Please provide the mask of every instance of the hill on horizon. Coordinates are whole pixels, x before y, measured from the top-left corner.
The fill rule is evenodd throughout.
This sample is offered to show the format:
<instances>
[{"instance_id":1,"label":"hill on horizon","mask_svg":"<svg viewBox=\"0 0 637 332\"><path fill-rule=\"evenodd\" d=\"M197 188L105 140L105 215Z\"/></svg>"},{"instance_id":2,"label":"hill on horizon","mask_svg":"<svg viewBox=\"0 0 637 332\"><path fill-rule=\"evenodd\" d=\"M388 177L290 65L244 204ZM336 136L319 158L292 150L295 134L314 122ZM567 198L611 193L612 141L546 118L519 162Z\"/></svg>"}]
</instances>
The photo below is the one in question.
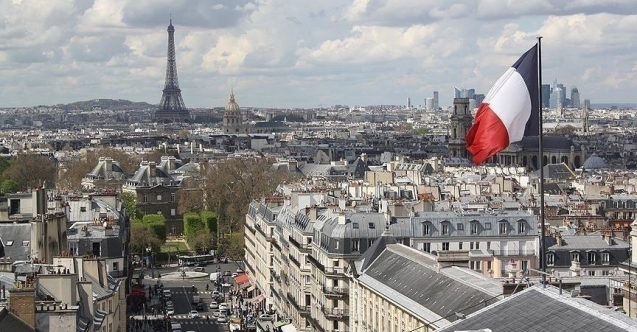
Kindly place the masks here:
<instances>
[{"instance_id":1,"label":"hill on horizon","mask_svg":"<svg viewBox=\"0 0 637 332\"><path fill-rule=\"evenodd\" d=\"M86 110L90 110L96 107L99 107L103 109L120 110L145 109L154 108L158 106L144 102L135 102L127 100L121 99L92 99L94 100L80 101L67 104L61 104L55 105L55 107L67 110L75 110L79 109Z\"/></svg>"}]
</instances>

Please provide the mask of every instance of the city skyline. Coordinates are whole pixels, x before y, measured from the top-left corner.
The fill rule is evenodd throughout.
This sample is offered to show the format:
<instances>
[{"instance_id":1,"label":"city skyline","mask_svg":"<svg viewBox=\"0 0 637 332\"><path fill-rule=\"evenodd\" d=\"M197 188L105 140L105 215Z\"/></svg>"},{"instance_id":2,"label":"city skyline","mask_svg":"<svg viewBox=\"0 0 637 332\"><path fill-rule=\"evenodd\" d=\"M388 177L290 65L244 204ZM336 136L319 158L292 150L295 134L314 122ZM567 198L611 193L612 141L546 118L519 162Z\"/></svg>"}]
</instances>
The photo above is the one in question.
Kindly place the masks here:
<instances>
[{"instance_id":1,"label":"city skyline","mask_svg":"<svg viewBox=\"0 0 637 332\"><path fill-rule=\"evenodd\" d=\"M60 1L15 0L5 1L0 34L3 38L0 54L2 107L47 105L99 98L118 98L157 104L164 84L166 56L166 27L171 15L175 29L176 60L184 102L190 108L223 106L233 88L239 105L263 107L313 107L338 104L350 105L403 104L409 96L414 105L424 105L424 99L439 91L441 108L452 104L453 86L466 86L484 94L510 62L536 42L536 36L543 36L543 74L547 84L552 77L577 86L582 97L597 103L634 103L633 91L637 88L637 53L631 38L637 31L637 4L627 0L603 1L528 1L522 7L495 0L484 0L469 4L458 1L377 1L355 0L344 3L335 0L299 4L295 1L141 1Z\"/></svg>"}]
</instances>

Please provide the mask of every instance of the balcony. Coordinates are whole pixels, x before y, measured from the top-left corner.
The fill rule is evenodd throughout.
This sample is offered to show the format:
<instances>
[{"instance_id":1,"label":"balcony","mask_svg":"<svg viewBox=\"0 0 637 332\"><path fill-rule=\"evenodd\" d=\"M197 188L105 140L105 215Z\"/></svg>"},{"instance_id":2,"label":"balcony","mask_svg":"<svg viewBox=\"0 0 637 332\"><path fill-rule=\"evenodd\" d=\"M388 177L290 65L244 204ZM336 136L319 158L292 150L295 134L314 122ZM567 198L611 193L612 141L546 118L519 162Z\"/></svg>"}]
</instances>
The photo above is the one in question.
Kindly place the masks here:
<instances>
[{"instance_id":1,"label":"balcony","mask_svg":"<svg viewBox=\"0 0 637 332\"><path fill-rule=\"evenodd\" d=\"M281 270L280 276L284 283L289 286L289 278L287 274L288 273L286 273L282 271Z\"/></svg>"},{"instance_id":2,"label":"balcony","mask_svg":"<svg viewBox=\"0 0 637 332\"><path fill-rule=\"evenodd\" d=\"M492 254L494 256L535 256L535 249L531 248L522 248L518 249L493 249L489 250Z\"/></svg>"},{"instance_id":3,"label":"balcony","mask_svg":"<svg viewBox=\"0 0 637 332\"><path fill-rule=\"evenodd\" d=\"M255 229L251 227L246 223L244 225L246 229L247 229L253 234L255 234Z\"/></svg>"},{"instance_id":4,"label":"balcony","mask_svg":"<svg viewBox=\"0 0 637 332\"><path fill-rule=\"evenodd\" d=\"M347 332L351 331L347 328L345 328L341 329L327 330L325 331L327 332Z\"/></svg>"},{"instance_id":5,"label":"balcony","mask_svg":"<svg viewBox=\"0 0 637 332\"><path fill-rule=\"evenodd\" d=\"M301 314L306 314L310 312L310 306L308 305L303 306L298 304L296 301L296 299L289 293L287 293L287 298L288 300L297 311Z\"/></svg>"},{"instance_id":6,"label":"balcony","mask_svg":"<svg viewBox=\"0 0 637 332\"><path fill-rule=\"evenodd\" d=\"M316 319L310 316L308 317L307 318L308 322L318 331L322 332L326 332L326 331Z\"/></svg>"},{"instance_id":7,"label":"balcony","mask_svg":"<svg viewBox=\"0 0 637 332\"><path fill-rule=\"evenodd\" d=\"M349 315L349 310L347 309L333 308L327 308L323 306L321 309L326 318L331 319L340 319L347 318Z\"/></svg>"},{"instance_id":8,"label":"balcony","mask_svg":"<svg viewBox=\"0 0 637 332\"><path fill-rule=\"evenodd\" d=\"M289 242L297 248L302 252L306 252L309 253L310 251L309 245L303 245L298 242L293 238L290 235L288 239L289 241Z\"/></svg>"},{"instance_id":9,"label":"balcony","mask_svg":"<svg viewBox=\"0 0 637 332\"><path fill-rule=\"evenodd\" d=\"M334 296L339 297L348 296L349 294L349 288L347 287L327 287L323 286L323 292L328 296Z\"/></svg>"},{"instance_id":10,"label":"balcony","mask_svg":"<svg viewBox=\"0 0 637 332\"><path fill-rule=\"evenodd\" d=\"M296 260L290 253L289 258L296 266L300 268L300 262L297 260Z\"/></svg>"},{"instance_id":11,"label":"balcony","mask_svg":"<svg viewBox=\"0 0 637 332\"><path fill-rule=\"evenodd\" d=\"M307 255L307 257L311 264L313 265L321 271L325 273L325 267L317 260L311 255Z\"/></svg>"},{"instance_id":12,"label":"balcony","mask_svg":"<svg viewBox=\"0 0 637 332\"><path fill-rule=\"evenodd\" d=\"M324 272L325 272L326 275L331 276L344 276L345 270L345 268L343 267L338 266L336 267L326 267Z\"/></svg>"}]
</instances>

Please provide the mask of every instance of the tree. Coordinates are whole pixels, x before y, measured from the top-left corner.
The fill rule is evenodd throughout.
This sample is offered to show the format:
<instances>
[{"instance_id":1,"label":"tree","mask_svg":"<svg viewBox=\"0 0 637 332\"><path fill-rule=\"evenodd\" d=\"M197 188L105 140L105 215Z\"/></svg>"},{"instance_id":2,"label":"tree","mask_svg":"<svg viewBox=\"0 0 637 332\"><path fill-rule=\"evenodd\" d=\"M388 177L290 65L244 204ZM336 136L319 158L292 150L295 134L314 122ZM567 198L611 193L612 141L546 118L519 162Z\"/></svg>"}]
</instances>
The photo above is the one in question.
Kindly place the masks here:
<instances>
[{"instance_id":1,"label":"tree","mask_svg":"<svg viewBox=\"0 0 637 332\"><path fill-rule=\"evenodd\" d=\"M158 253L163 242L158 238L154 232L149 229L147 225L143 224L144 223L139 220L131 222L131 231L130 248L132 253L136 253L144 255L146 248L151 247L153 252Z\"/></svg>"},{"instance_id":2,"label":"tree","mask_svg":"<svg viewBox=\"0 0 637 332\"><path fill-rule=\"evenodd\" d=\"M178 212L181 214L185 214L189 212L198 212L203 210L204 206L203 191L199 188L184 188L179 191L178 198Z\"/></svg>"},{"instance_id":3,"label":"tree","mask_svg":"<svg viewBox=\"0 0 637 332\"><path fill-rule=\"evenodd\" d=\"M9 179L5 180L4 180L0 186L0 192L5 193L13 193L18 191L19 187L18 183L16 181Z\"/></svg>"},{"instance_id":4,"label":"tree","mask_svg":"<svg viewBox=\"0 0 637 332\"><path fill-rule=\"evenodd\" d=\"M237 232L229 235L223 238L222 243L223 253L227 256L233 259L239 259L244 256L245 252L244 251L244 246L245 240L243 234Z\"/></svg>"},{"instance_id":5,"label":"tree","mask_svg":"<svg viewBox=\"0 0 637 332\"><path fill-rule=\"evenodd\" d=\"M163 242L165 242L167 236L166 233L166 220L164 216L160 214L148 214L143 216L142 220L142 224L146 226L149 230L153 232L156 236L159 239Z\"/></svg>"},{"instance_id":6,"label":"tree","mask_svg":"<svg viewBox=\"0 0 637 332\"><path fill-rule=\"evenodd\" d=\"M188 243L192 244L193 239L195 239L199 233L200 234L204 232L209 233L209 230L206 229L206 226L202 220L201 215L197 213L188 213L183 216L184 228L184 234Z\"/></svg>"},{"instance_id":7,"label":"tree","mask_svg":"<svg viewBox=\"0 0 637 332\"><path fill-rule=\"evenodd\" d=\"M24 190L44 185L46 183L47 187L51 188L55 186L56 165L55 161L46 156L24 153L20 153L12 160L10 165L5 171L3 175L4 179L11 179L17 183L19 189Z\"/></svg>"},{"instance_id":8,"label":"tree","mask_svg":"<svg viewBox=\"0 0 637 332\"><path fill-rule=\"evenodd\" d=\"M206 252L213 247L213 235L209 232L204 230L198 233L189 243L191 247L197 252L202 253Z\"/></svg>"},{"instance_id":9,"label":"tree","mask_svg":"<svg viewBox=\"0 0 637 332\"><path fill-rule=\"evenodd\" d=\"M566 136L572 135L577 131L577 130L578 129L571 125L564 125L566 126L562 126L555 128L554 133L560 135L568 135Z\"/></svg>"},{"instance_id":10,"label":"tree","mask_svg":"<svg viewBox=\"0 0 637 332\"><path fill-rule=\"evenodd\" d=\"M217 226L218 220L216 213L215 213L211 211L202 211L201 213L201 217L202 221L206 226L209 231L214 234L216 234L217 230Z\"/></svg>"},{"instance_id":11,"label":"tree","mask_svg":"<svg viewBox=\"0 0 637 332\"><path fill-rule=\"evenodd\" d=\"M137 208L136 195L130 192L123 192L121 195L122 200L125 207L128 215L130 219L141 219L142 215L141 211Z\"/></svg>"}]
</instances>

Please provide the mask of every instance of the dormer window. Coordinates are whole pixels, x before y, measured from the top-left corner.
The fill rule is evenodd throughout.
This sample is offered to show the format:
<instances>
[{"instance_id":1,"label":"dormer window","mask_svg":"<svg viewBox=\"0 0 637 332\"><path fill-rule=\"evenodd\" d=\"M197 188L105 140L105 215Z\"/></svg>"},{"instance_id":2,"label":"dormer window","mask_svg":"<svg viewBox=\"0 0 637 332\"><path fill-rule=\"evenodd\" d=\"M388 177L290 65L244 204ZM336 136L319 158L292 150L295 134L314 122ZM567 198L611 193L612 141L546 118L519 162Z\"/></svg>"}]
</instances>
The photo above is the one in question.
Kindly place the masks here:
<instances>
[{"instance_id":1,"label":"dormer window","mask_svg":"<svg viewBox=\"0 0 637 332\"><path fill-rule=\"evenodd\" d=\"M547 265L548 266L553 266L555 262L555 257L553 253L547 253L546 259Z\"/></svg>"},{"instance_id":2,"label":"dormer window","mask_svg":"<svg viewBox=\"0 0 637 332\"><path fill-rule=\"evenodd\" d=\"M526 232L526 222L521 220L522 221L518 221L518 234L525 234Z\"/></svg>"},{"instance_id":3,"label":"dormer window","mask_svg":"<svg viewBox=\"0 0 637 332\"><path fill-rule=\"evenodd\" d=\"M595 265L596 263L596 256L597 256L595 252L591 251L587 253L588 263L590 265Z\"/></svg>"},{"instance_id":4,"label":"dormer window","mask_svg":"<svg viewBox=\"0 0 637 332\"><path fill-rule=\"evenodd\" d=\"M570 255L571 261L579 262L580 261L580 257L579 252L571 252Z\"/></svg>"},{"instance_id":5,"label":"dormer window","mask_svg":"<svg viewBox=\"0 0 637 332\"><path fill-rule=\"evenodd\" d=\"M507 234L507 227L508 223L506 221L502 221L498 223L499 233L500 235L504 235Z\"/></svg>"},{"instance_id":6,"label":"dormer window","mask_svg":"<svg viewBox=\"0 0 637 332\"><path fill-rule=\"evenodd\" d=\"M602 252L601 255L601 260L602 264L606 265L610 264L610 253L606 252Z\"/></svg>"},{"instance_id":7,"label":"dormer window","mask_svg":"<svg viewBox=\"0 0 637 332\"><path fill-rule=\"evenodd\" d=\"M475 235L478 234L479 226L479 222L474 220L475 221L471 221L470 226L470 233L471 235Z\"/></svg>"},{"instance_id":8,"label":"dormer window","mask_svg":"<svg viewBox=\"0 0 637 332\"><path fill-rule=\"evenodd\" d=\"M442 235L449 235L450 233L450 224L447 222L443 222L441 226L441 231Z\"/></svg>"},{"instance_id":9,"label":"dormer window","mask_svg":"<svg viewBox=\"0 0 637 332\"><path fill-rule=\"evenodd\" d=\"M431 235L431 231L432 225L429 223L424 223L423 226L423 235Z\"/></svg>"}]
</instances>

